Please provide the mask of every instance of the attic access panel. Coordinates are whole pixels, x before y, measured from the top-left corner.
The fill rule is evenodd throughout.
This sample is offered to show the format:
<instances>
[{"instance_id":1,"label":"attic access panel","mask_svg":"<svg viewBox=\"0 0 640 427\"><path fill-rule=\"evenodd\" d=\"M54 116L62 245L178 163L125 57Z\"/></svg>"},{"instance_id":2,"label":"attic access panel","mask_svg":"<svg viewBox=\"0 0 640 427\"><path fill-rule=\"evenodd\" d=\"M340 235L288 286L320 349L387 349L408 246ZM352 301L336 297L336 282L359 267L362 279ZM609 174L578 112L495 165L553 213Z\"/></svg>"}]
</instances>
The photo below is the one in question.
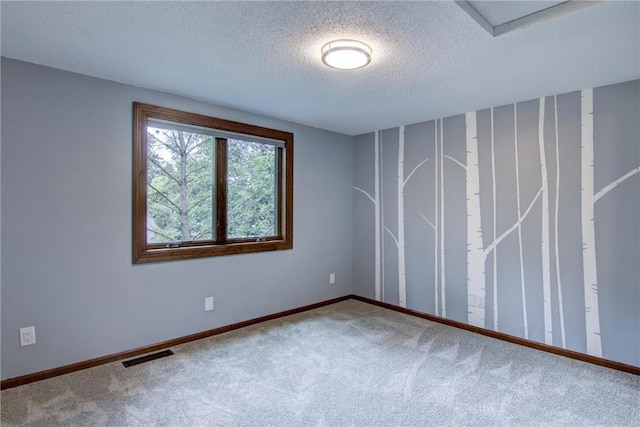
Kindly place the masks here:
<instances>
[{"instance_id":1,"label":"attic access panel","mask_svg":"<svg viewBox=\"0 0 640 427\"><path fill-rule=\"evenodd\" d=\"M457 4L479 24L493 36L495 37L514 30L532 25L579 9L597 4L600 0L585 1L581 0L557 1L506 1L456 0Z\"/></svg>"}]
</instances>

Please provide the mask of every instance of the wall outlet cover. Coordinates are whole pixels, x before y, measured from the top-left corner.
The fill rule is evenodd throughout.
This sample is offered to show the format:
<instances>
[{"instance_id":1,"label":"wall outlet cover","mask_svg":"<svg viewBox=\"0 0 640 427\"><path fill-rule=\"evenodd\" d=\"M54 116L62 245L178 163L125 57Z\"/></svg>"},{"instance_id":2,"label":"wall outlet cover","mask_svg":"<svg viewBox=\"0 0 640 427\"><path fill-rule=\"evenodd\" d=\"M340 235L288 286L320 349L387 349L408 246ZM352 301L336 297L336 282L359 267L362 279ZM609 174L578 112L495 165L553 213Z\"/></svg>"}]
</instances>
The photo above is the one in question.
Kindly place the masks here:
<instances>
[{"instance_id":1,"label":"wall outlet cover","mask_svg":"<svg viewBox=\"0 0 640 427\"><path fill-rule=\"evenodd\" d=\"M32 345L36 343L35 328L34 326L29 326L31 327L20 328L20 345L23 346Z\"/></svg>"}]
</instances>

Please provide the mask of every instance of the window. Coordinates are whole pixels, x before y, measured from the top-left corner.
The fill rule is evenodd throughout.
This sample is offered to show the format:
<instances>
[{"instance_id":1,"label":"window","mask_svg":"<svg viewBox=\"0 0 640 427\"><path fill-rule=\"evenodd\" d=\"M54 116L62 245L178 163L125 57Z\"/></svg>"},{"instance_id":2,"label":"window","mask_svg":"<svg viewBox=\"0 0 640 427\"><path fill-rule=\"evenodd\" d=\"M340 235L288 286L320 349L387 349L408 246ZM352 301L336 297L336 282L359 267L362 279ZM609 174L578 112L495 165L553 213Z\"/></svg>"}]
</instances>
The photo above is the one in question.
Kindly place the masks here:
<instances>
[{"instance_id":1,"label":"window","mask_svg":"<svg viewBox=\"0 0 640 427\"><path fill-rule=\"evenodd\" d=\"M293 134L286 132L134 102L133 216L133 263L142 263L284 249L292 249L293 211Z\"/></svg>"}]
</instances>

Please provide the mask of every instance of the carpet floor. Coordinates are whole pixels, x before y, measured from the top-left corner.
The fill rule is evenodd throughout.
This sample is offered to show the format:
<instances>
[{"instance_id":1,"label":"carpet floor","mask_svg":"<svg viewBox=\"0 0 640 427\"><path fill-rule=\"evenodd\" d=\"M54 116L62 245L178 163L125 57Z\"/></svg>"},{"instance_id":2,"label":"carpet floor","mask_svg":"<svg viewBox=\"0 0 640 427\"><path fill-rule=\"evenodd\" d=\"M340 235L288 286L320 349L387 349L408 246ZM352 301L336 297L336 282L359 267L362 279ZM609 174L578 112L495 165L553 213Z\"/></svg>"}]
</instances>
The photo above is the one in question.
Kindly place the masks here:
<instances>
[{"instance_id":1,"label":"carpet floor","mask_svg":"<svg viewBox=\"0 0 640 427\"><path fill-rule=\"evenodd\" d=\"M127 368L118 362L2 391L1 396L1 422L3 426L218 426L439 426L640 425L640 377L526 348L352 300L335 304L172 348L175 355Z\"/></svg>"}]
</instances>

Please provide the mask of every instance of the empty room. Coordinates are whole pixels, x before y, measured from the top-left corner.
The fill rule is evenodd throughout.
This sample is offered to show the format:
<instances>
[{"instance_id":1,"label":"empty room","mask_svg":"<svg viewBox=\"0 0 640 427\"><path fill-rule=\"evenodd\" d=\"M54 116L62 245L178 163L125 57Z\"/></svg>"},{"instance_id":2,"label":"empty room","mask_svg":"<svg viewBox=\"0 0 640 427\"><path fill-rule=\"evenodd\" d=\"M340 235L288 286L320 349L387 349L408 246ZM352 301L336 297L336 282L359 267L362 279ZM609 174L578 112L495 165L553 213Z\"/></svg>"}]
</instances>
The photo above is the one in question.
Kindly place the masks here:
<instances>
[{"instance_id":1,"label":"empty room","mask_svg":"<svg viewBox=\"0 0 640 427\"><path fill-rule=\"evenodd\" d=\"M1 36L0 220L1 360L0 423L4 426L513 426L640 425L640 1L15 1L0 2Z\"/></svg>"}]
</instances>

